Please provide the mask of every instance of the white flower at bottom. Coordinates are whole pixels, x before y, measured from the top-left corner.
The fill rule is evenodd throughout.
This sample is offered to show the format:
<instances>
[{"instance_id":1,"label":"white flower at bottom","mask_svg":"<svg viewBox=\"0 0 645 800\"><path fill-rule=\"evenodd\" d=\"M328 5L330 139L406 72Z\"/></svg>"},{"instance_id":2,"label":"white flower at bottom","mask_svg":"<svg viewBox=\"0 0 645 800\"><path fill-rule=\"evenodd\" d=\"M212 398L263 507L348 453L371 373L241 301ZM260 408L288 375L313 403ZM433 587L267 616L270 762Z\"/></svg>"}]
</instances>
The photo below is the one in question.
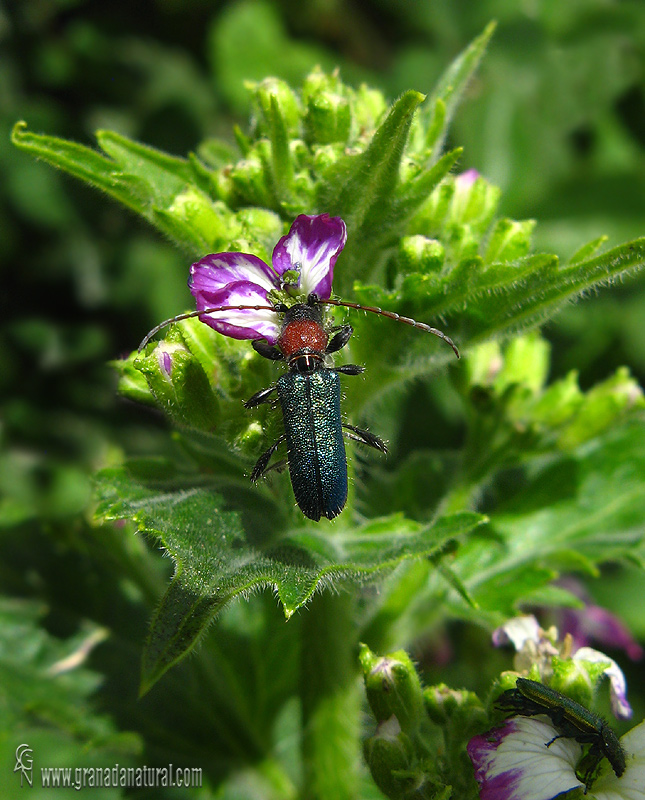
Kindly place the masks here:
<instances>
[{"instance_id":1,"label":"white flower at bottom","mask_svg":"<svg viewBox=\"0 0 645 800\"><path fill-rule=\"evenodd\" d=\"M620 740L626 754L626 770L618 779L607 763L603 762L600 773L588 795L589 800L645 800L645 722L642 722L626 733Z\"/></svg>"},{"instance_id":2,"label":"white flower at bottom","mask_svg":"<svg viewBox=\"0 0 645 800\"><path fill-rule=\"evenodd\" d=\"M584 788L584 784L576 777L575 768L582 755L582 748L573 738L555 738L559 734L546 716L525 717L517 716L507 720L499 727L471 739L468 745L468 753L475 768L475 777L479 784L481 800L551 800L561 793L577 788Z\"/></svg>"},{"instance_id":3,"label":"white flower at bottom","mask_svg":"<svg viewBox=\"0 0 645 800\"><path fill-rule=\"evenodd\" d=\"M507 720L499 727L470 739L467 750L475 769L475 778L479 784L481 800L553 800L563 793L578 788L584 790L584 784L576 777L575 768L582 756L582 748L573 738L555 738L559 733L547 716L530 717L515 716ZM585 800L645 800L645 721L624 735L620 741L626 755L626 768L621 777L617 777L608 761L604 758L596 777L585 796Z\"/></svg>"}]
</instances>

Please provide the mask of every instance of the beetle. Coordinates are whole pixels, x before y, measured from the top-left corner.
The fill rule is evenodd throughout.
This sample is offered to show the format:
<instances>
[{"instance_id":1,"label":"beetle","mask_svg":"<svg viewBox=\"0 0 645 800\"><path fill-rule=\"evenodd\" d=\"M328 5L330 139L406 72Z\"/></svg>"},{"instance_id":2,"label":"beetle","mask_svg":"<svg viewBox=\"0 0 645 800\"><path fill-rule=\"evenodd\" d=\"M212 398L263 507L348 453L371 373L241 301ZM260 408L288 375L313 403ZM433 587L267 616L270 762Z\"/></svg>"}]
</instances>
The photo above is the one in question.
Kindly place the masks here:
<instances>
[{"instance_id":1,"label":"beetle","mask_svg":"<svg viewBox=\"0 0 645 800\"><path fill-rule=\"evenodd\" d=\"M559 738L572 738L582 744L592 744L589 754L594 761L587 773L587 777L592 773L602 757L606 757L610 763L615 774L619 779L626 769L626 759L625 752L615 733L606 721L577 702L555 690L540 683L526 678L517 678L516 688L504 691L495 703L501 708L522 716L547 715L560 733L545 745L548 747Z\"/></svg>"},{"instance_id":2,"label":"beetle","mask_svg":"<svg viewBox=\"0 0 645 800\"><path fill-rule=\"evenodd\" d=\"M285 360L289 369L274 384L257 392L243 405L250 409L265 403L274 403L276 397L281 408L285 432L261 455L251 473L251 480L255 482L270 470L284 466L284 460L269 467L270 459L282 443L286 442L287 454L286 460L296 501L303 514L311 520L319 521L322 516L332 520L342 511L346 503L348 487L347 466L343 435L382 452L387 453L387 447L383 440L368 431L342 422L340 402L341 394L339 375L358 375L364 372L364 367L353 364L330 366L328 357L346 346L353 333L351 324L326 329L323 311L325 305L340 306L378 314L434 334L446 342L459 358L459 351L451 339L438 329L391 311L336 299L322 299L312 292L305 301L288 306L283 303L267 306L221 306L181 314L154 327L139 345L140 351L163 326L185 319L218 311L237 310L271 310L283 316L279 335L275 346L264 339L253 340L252 345L258 354L269 360Z\"/></svg>"}]
</instances>

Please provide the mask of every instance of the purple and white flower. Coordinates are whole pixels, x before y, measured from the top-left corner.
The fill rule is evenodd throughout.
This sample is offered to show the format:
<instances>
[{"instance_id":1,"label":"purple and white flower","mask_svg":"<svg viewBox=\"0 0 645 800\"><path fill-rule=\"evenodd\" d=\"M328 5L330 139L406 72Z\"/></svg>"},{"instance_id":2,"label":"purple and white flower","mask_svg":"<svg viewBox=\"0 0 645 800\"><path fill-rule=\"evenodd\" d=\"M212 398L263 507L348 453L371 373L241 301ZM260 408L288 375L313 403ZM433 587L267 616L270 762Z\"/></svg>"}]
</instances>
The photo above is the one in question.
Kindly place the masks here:
<instances>
[{"instance_id":1,"label":"purple and white flower","mask_svg":"<svg viewBox=\"0 0 645 800\"><path fill-rule=\"evenodd\" d=\"M584 785L577 777L575 768L582 754L582 747L572 738L555 738L560 734L548 718L542 715L533 717L517 716L507 720L499 727L471 739L467 747L479 786L481 800L554 800L558 795L576 788L584 790ZM588 800L645 800L645 723L641 723L622 737L620 741L626 755L626 770L619 779L606 761L602 763L597 777L585 795Z\"/></svg>"},{"instance_id":2,"label":"purple and white flower","mask_svg":"<svg viewBox=\"0 0 645 800\"><path fill-rule=\"evenodd\" d=\"M346 242L346 227L342 218L324 215L298 215L287 234L280 239L273 250L271 267L252 253L226 252L207 255L191 266L189 284L198 311L225 305L229 310L200 314L200 320L226 336L237 339L264 339L274 345L280 332L280 323L275 312L270 309L231 309L230 306L271 306L276 292L290 292L306 298L312 292L322 299L330 298L335 263ZM288 284L284 280L285 272L290 274Z\"/></svg>"},{"instance_id":3,"label":"purple and white flower","mask_svg":"<svg viewBox=\"0 0 645 800\"><path fill-rule=\"evenodd\" d=\"M571 738L558 738L552 741L559 734L548 718L540 715L532 718L518 716L507 720L499 727L472 738L466 748L475 770L475 777L479 785L481 800L551 800L560 794L575 788L584 788L584 784L576 777L575 768L582 754L581 745Z\"/></svg>"}]
</instances>

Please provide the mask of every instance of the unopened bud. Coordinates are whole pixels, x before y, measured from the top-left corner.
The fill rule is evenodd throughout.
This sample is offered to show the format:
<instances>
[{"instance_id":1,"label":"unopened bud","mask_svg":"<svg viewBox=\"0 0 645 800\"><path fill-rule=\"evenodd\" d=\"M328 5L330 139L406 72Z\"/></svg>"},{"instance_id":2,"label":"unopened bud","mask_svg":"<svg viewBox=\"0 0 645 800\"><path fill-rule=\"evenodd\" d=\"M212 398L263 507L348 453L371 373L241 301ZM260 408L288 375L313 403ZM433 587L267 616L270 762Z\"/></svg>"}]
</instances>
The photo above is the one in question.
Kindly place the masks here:
<instances>
[{"instance_id":1,"label":"unopened bud","mask_svg":"<svg viewBox=\"0 0 645 800\"><path fill-rule=\"evenodd\" d=\"M380 722L395 716L404 732L410 734L417 731L424 717L423 700L423 693L419 677L411 660L405 651L397 651L384 657L377 657L365 644L361 646L360 659L363 669L367 698L376 719Z\"/></svg>"}]
</instances>

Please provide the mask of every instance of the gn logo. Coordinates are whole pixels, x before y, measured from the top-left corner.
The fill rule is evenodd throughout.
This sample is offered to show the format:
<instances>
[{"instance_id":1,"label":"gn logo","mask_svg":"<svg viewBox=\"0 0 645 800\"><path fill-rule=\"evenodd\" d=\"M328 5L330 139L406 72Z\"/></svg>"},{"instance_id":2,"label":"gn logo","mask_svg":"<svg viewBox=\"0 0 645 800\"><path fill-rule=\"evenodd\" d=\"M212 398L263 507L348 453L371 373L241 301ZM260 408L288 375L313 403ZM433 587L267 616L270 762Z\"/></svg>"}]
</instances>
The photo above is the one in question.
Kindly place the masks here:
<instances>
[{"instance_id":1,"label":"gn logo","mask_svg":"<svg viewBox=\"0 0 645 800\"><path fill-rule=\"evenodd\" d=\"M26 744L20 744L16 750L16 763L14 769L14 773L20 771L20 778L21 788L24 784L23 781L26 780L30 787L32 786L33 776L33 766L32 749Z\"/></svg>"}]
</instances>

